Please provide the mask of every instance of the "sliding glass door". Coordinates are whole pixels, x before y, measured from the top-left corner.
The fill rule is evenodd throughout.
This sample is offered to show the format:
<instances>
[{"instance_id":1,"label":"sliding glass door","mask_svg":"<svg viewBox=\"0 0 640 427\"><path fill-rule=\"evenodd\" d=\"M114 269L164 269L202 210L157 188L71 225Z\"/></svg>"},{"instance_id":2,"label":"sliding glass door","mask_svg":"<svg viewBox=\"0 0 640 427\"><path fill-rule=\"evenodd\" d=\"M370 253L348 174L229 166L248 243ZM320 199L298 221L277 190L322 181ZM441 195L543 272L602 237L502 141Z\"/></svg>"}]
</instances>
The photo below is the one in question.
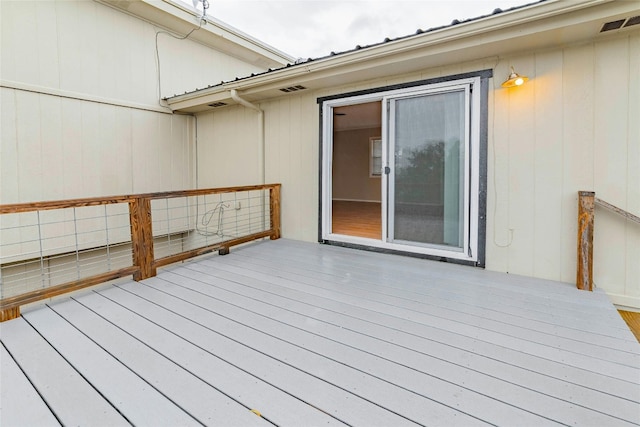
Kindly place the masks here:
<instances>
[{"instance_id":1,"label":"sliding glass door","mask_svg":"<svg viewBox=\"0 0 640 427\"><path fill-rule=\"evenodd\" d=\"M464 250L467 232L468 205L467 200L469 130L468 125L468 87L459 87L435 92L388 99L389 107L389 126L388 149L389 155L387 241L413 245L442 246L450 250Z\"/></svg>"},{"instance_id":2,"label":"sliding glass door","mask_svg":"<svg viewBox=\"0 0 640 427\"><path fill-rule=\"evenodd\" d=\"M481 79L476 77L462 79L333 99L323 102L323 155L321 240L407 252L418 253L473 262L478 260L479 223L484 221L480 214L480 97ZM367 235L346 231L356 227L342 227L343 216L331 214L338 207L361 203L374 215L377 208L380 227L375 234ZM348 196L347 191L361 181L370 186L378 184L374 205L365 185L360 193ZM375 150L368 148L371 140L381 141ZM347 217L346 221L358 225L355 217ZM368 113L377 112L377 117L368 117ZM364 148L356 154L356 150L361 144ZM355 129L345 128L345 122Z\"/></svg>"}]
</instances>

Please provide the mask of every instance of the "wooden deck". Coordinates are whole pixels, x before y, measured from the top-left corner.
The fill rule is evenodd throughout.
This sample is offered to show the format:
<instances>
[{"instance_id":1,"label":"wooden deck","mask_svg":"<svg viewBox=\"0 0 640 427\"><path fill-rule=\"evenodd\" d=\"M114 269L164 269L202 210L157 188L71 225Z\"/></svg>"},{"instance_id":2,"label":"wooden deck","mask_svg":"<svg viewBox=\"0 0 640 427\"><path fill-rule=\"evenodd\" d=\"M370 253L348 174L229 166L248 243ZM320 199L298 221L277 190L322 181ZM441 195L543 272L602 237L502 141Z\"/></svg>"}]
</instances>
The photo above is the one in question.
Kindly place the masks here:
<instances>
[{"instance_id":1,"label":"wooden deck","mask_svg":"<svg viewBox=\"0 0 640 427\"><path fill-rule=\"evenodd\" d=\"M315 244L281 240L235 248L229 256L213 256L163 269L156 278L105 287L25 312L21 318L1 323L1 425L171 425L277 425L282 426L337 425L388 426L415 425L504 425L508 426L575 425L611 426L640 425L640 346L604 293L578 291L571 285L489 272L480 269Z\"/></svg>"}]
</instances>

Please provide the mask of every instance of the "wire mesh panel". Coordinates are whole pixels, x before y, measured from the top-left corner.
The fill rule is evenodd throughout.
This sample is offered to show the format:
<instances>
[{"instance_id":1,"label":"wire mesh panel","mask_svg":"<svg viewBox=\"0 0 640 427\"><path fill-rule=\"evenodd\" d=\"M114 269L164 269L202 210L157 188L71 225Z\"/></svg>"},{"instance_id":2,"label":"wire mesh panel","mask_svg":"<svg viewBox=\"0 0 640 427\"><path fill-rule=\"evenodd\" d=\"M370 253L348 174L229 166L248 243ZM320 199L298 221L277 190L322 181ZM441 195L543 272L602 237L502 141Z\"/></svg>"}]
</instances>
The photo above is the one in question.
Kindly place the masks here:
<instances>
[{"instance_id":1,"label":"wire mesh panel","mask_svg":"<svg viewBox=\"0 0 640 427\"><path fill-rule=\"evenodd\" d=\"M214 245L271 229L269 188L251 191L241 191L158 199L151 201L153 223L154 249L156 259Z\"/></svg>"},{"instance_id":2,"label":"wire mesh panel","mask_svg":"<svg viewBox=\"0 0 640 427\"><path fill-rule=\"evenodd\" d=\"M131 266L132 256L128 204L120 203L6 214L0 216L0 298L6 298L38 289L45 288Z\"/></svg>"},{"instance_id":3,"label":"wire mesh panel","mask_svg":"<svg viewBox=\"0 0 640 427\"><path fill-rule=\"evenodd\" d=\"M155 276L158 267L216 250L226 254L231 246L266 237L277 239L280 235L280 184L227 188L190 190L148 194L7 205L0 205L0 322L19 316L19 306L131 274L136 281Z\"/></svg>"}]
</instances>

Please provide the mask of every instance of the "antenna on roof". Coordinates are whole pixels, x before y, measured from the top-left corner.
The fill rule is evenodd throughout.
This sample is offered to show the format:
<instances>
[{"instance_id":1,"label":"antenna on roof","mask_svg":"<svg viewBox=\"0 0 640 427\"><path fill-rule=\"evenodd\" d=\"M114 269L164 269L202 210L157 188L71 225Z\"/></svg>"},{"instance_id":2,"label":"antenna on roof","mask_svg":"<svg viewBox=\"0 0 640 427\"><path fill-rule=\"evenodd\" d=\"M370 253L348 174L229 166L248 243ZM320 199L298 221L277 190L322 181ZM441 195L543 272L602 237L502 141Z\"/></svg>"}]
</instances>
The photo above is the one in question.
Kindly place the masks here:
<instances>
[{"instance_id":1,"label":"antenna on roof","mask_svg":"<svg viewBox=\"0 0 640 427\"><path fill-rule=\"evenodd\" d=\"M197 10L199 5L197 4L202 3L203 14L200 18L200 20L206 19L207 15L207 10L210 6L208 0L192 0L193 7Z\"/></svg>"}]
</instances>

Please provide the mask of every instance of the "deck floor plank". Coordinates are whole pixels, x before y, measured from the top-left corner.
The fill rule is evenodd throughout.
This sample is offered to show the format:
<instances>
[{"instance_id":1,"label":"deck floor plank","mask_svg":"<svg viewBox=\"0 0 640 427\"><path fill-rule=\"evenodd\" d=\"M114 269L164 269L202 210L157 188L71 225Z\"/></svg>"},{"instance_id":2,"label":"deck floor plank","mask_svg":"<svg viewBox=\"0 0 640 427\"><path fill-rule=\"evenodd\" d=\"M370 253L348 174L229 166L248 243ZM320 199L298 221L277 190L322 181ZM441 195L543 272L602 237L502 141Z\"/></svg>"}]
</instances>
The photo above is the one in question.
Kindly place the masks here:
<instances>
[{"instance_id":1,"label":"deck floor plank","mask_svg":"<svg viewBox=\"0 0 640 427\"><path fill-rule=\"evenodd\" d=\"M390 412L394 412L415 423L422 419L429 417L441 424L454 425L481 425L481 421L468 416L458 410L437 404L416 394L411 391L367 374L360 370L355 370L322 354L315 353L301 346L297 346L264 333L221 315L206 306L206 299L201 295L185 295L174 289L179 295L173 298L168 298L172 293L166 291L167 287L161 278L162 274L157 278L145 282L146 286L126 287L133 292L170 310L188 317L198 324L213 325L223 331L226 339L238 343L247 343L247 349L270 357L305 375L316 378L322 378L324 382L338 390L344 390L353 397L358 397L363 400L373 402ZM457 389L459 393L464 395L465 390ZM244 315L250 315L246 310ZM197 304L190 303L197 300Z\"/></svg>"},{"instance_id":2,"label":"deck floor plank","mask_svg":"<svg viewBox=\"0 0 640 427\"><path fill-rule=\"evenodd\" d=\"M1 338L4 345L18 363L21 368L60 422L64 425L91 425L98 419L102 420L105 425L116 426L130 426L129 422L66 360L29 324L22 317L2 323L1 329ZM5 401L5 394L11 391L3 384L1 400ZM17 410L24 413L30 409L22 407ZM48 311L47 307L37 311ZM20 421L19 425L29 425Z\"/></svg>"},{"instance_id":3,"label":"deck floor plank","mask_svg":"<svg viewBox=\"0 0 640 427\"><path fill-rule=\"evenodd\" d=\"M134 425L179 426L201 425L196 420L142 379L52 310L47 309L31 311L23 316L31 324L63 355L89 381Z\"/></svg>"},{"instance_id":4,"label":"deck floor plank","mask_svg":"<svg viewBox=\"0 0 640 427\"><path fill-rule=\"evenodd\" d=\"M499 345L491 341L484 341L475 336L455 333L432 324L409 321L388 314L350 304L343 298L336 299L320 297L315 294L303 292L295 283L291 286L285 286L285 281L281 279L272 279L267 276L263 282L254 278L254 288L257 292L268 287L275 295L288 295L291 302L308 300L312 302L323 300L323 305L331 304L331 310L355 316L365 320L371 320L382 325L393 327L397 330L410 333L414 337L424 338L465 348L492 359L516 362L530 370L537 370L546 375L571 381L589 388L600 389L615 396L628 398L634 401L640 401L639 391L635 382L630 382L626 379L618 380L603 375L599 372L587 371L581 367L576 367L551 359L528 354L517 349L512 349L507 346ZM215 276L235 281L235 273L231 273L225 270L226 265L215 263ZM205 260L198 264L193 264L194 268L209 265L211 260ZM245 275L246 269L236 270L237 274Z\"/></svg>"},{"instance_id":5,"label":"deck floor plank","mask_svg":"<svg viewBox=\"0 0 640 427\"><path fill-rule=\"evenodd\" d=\"M114 288L78 298L79 302L100 314L115 325L125 330L149 347L162 354L193 374L220 390L247 408L258 410L265 418L279 425L292 425L302 420L311 425L344 425L344 424L300 400L243 371L175 334L170 333L162 327L124 307L118 301L133 305L140 303L139 297L120 288Z\"/></svg>"},{"instance_id":6,"label":"deck floor plank","mask_svg":"<svg viewBox=\"0 0 640 427\"><path fill-rule=\"evenodd\" d=\"M567 284L406 257L280 239L241 246L226 256L210 255L161 269L156 277L139 282L117 282L23 312L23 317L0 325L2 375L0 419L28 425L24 400L8 399L11 390L24 390L23 397L54 419L49 424L170 425L347 425L360 426L443 425L640 425L640 346L603 292L581 292Z\"/></svg>"},{"instance_id":7,"label":"deck floor plank","mask_svg":"<svg viewBox=\"0 0 640 427\"><path fill-rule=\"evenodd\" d=\"M129 369L202 424L210 424L223 417L227 426L264 426L269 424L212 386L166 357L150 348L134 337L98 315L95 311L89 309L84 304L90 302L92 295L77 300L73 300L53 305L52 309L81 332L91 337L94 342L104 349L108 349L110 354ZM108 306L106 311L114 311L114 307ZM93 294L102 303L105 299ZM96 310L101 309L94 304Z\"/></svg>"},{"instance_id":8,"label":"deck floor plank","mask_svg":"<svg viewBox=\"0 0 640 427\"><path fill-rule=\"evenodd\" d=\"M472 295L447 294L443 296L441 292L424 293L405 289L417 285L410 283L404 289L375 283L380 278L371 272L366 279L359 279L353 276L349 277L350 289L357 289L388 303L401 307L431 314L445 318L455 317L456 320L504 332L519 333L526 332L531 340L538 338L550 344L548 334L556 339L559 348L571 348L575 351L588 353L594 356L604 352L607 358L632 366L640 366L640 354L637 349L636 341L624 329L600 328L598 332L584 330L585 325L572 319L552 318L535 312L531 313L525 307L515 307L484 301L479 293ZM291 260L282 260L275 258L260 261L252 257L238 262L258 265L297 275L305 275L307 270L297 262L292 266ZM328 283L340 283L344 276L315 272L313 279L323 279ZM394 281L401 284L411 279L399 274ZM432 283L426 281L419 284L425 288Z\"/></svg>"},{"instance_id":9,"label":"deck floor plank","mask_svg":"<svg viewBox=\"0 0 640 427\"><path fill-rule=\"evenodd\" d=\"M239 265L237 259L230 259L223 263L217 261L216 267L235 273L241 274L258 279L263 279L294 289L301 289L313 295L343 301L355 306L409 320L445 329L451 332L470 336L550 359L565 359L576 366L602 373L618 379L637 378L640 373L638 367L618 363L625 358L617 349L610 349L605 358L594 357L591 352L582 352L574 347L595 351L602 349L598 346L590 346L585 343L576 343L553 335L533 334L529 331L525 334L507 324L495 324L479 318L460 319L455 313L447 313L440 309L428 306L407 310L408 302L399 303L391 303L381 296L361 289L356 289L331 281L324 281L313 276L307 276L269 267L255 267L254 264L243 263ZM608 359L609 355L615 355L616 360Z\"/></svg>"},{"instance_id":10,"label":"deck floor plank","mask_svg":"<svg viewBox=\"0 0 640 427\"><path fill-rule=\"evenodd\" d=\"M289 344L298 351L303 350L312 353L296 360L296 365L304 369L309 369L305 363L312 357L319 356L338 363L353 370L364 373L400 388L397 392L390 388L395 398L408 399L408 405L419 405L433 415L439 408L433 408L433 402L438 402L466 413L473 413L486 422L495 423L517 416L521 417L525 423L541 424L549 420L531 414L523 413L521 409L478 393L467 387L462 387L450 381L445 381L434 375L428 375L421 371L341 343L336 339L327 339L316 334L311 334L281 320L277 321L257 314L253 311L251 301L238 301L238 305L230 303L234 297L227 295L224 301L218 301L214 298L201 298L201 306L233 321ZM208 289L191 280L190 285L195 285L195 291L179 285L155 283L155 287L182 298L194 298L197 293L204 295ZM334 380L344 388L353 383L341 365L331 369L338 372ZM265 342L264 351L274 351L279 342ZM405 390L427 399L423 402L411 395L403 396ZM279 354L288 354L292 350L284 348ZM180 280L184 285L185 281L173 275L173 280ZM437 370L442 366L434 366L433 370ZM361 388L368 388L367 384L363 384ZM457 399L461 399L463 403L456 403ZM293 358L289 356L289 360L293 363ZM437 395L432 392L438 390ZM376 387L374 382L371 387ZM500 418L496 419L498 413Z\"/></svg>"},{"instance_id":11,"label":"deck floor plank","mask_svg":"<svg viewBox=\"0 0 640 427\"><path fill-rule=\"evenodd\" d=\"M346 330L350 326L348 321L340 322L340 326L321 328L321 322L309 322L309 317L283 310L288 304L262 314L261 310L265 305L259 297L244 297L210 285L216 281L206 274L190 273L183 268L161 274L160 278L176 285L168 286L158 282L150 285L185 299L194 299L196 293L209 296L206 307L217 313L284 340L293 341L298 345L374 375L390 376L386 379L448 405L460 397L464 397L458 409L477 414L490 423L499 424L516 416L512 411L523 411L552 418L551 414L557 414L555 420L562 423L577 420L581 423L598 421L604 424L620 421L620 417L632 420L639 405L623 405L624 412L615 418L588 409L592 404L605 412L613 399L601 394L592 396L582 408L575 407L576 401L561 400L547 395L553 388L549 387L540 393L513 383L513 379L505 380L451 363L444 359L431 357L399 347L391 343ZM456 389L448 396L451 383L473 392L462 395ZM540 424L546 420L525 420L520 414L523 423ZM489 397L491 401L486 402L484 397ZM446 385L437 382L446 380ZM394 339L388 334L386 339ZM479 396L477 390L483 390ZM573 392L579 394L575 387Z\"/></svg>"},{"instance_id":12,"label":"deck floor plank","mask_svg":"<svg viewBox=\"0 0 640 427\"><path fill-rule=\"evenodd\" d=\"M618 401L617 397L532 371L526 362L522 364L525 368L509 364L476 354L473 350L458 348L348 316L331 309L316 299L289 298L264 291L265 283L249 283L238 286L241 278L236 278L234 282L214 276L216 270L212 268L204 269L199 263L198 270L188 271L190 266L162 274L162 278L221 300L225 303L244 308L275 322L270 333L277 334L283 333L282 323L362 351L410 367L418 372L425 371L427 366L429 372L447 372L446 379L471 388L473 383L487 395L535 411L546 412L559 403L550 401L549 396L562 400L568 405L578 405L605 413ZM632 420L639 408L636 402L623 402L619 407L618 417ZM320 343L317 351L324 351L328 346ZM266 322L258 319L256 327L262 327ZM217 312L221 314L226 307L217 307ZM561 412L571 412L573 408L564 408ZM595 419L597 415L590 414L588 419ZM526 390L521 389L520 384L526 384ZM302 337L295 342L304 342Z\"/></svg>"},{"instance_id":13,"label":"deck floor plank","mask_svg":"<svg viewBox=\"0 0 640 427\"><path fill-rule=\"evenodd\" d=\"M619 322L612 327L612 322L603 325L599 320L616 319L616 313L612 311L603 319L595 318L593 313L586 312L581 304L578 310L571 310L564 301L559 303L556 299L550 299L539 293L533 296L519 292L513 286L509 289L500 289L500 293L491 292L488 282L483 284L481 293L473 286L469 286L468 280L460 280L450 275L445 276L436 274L440 263L429 262L429 268L415 269L394 268L393 264L379 269L380 262L361 268L352 267L349 253L344 254L340 253L333 257L323 256L323 263L319 263L307 254L298 252L290 253L283 258L290 264L295 260L295 266L304 266L305 270L334 275L342 282L347 277L351 283L361 283L369 289L377 282L381 290L400 290L402 294L411 294L411 298L422 296L426 300L436 297L450 300L466 305L498 311L505 314L512 314L528 319L566 326L570 322L574 330L582 330L632 341L625 326ZM238 255L257 263L271 263L273 259L282 259L281 251L258 252L242 251ZM422 283L412 283L421 279L428 283L429 287ZM459 269L466 267L448 266ZM597 294L591 294L600 299ZM463 272L462 278L466 277Z\"/></svg>"},{"instance_id":14,"label":"deck floor plank","mask_svg":"<svg viewBox=\"0 0 640 427\"><path fill-rule=\"evenodd\" d=\"M3 345L0 345L0 388L6 388L1 392L2 398L0 401L0 425L7 427L18 427L27 425L34 426L55 426L60 424L51 411L44 402L40 396ZM26 412L20 408L29 408Z\"/></svg>"},{"instance_id":15,"label":"deck floor plank","mask_svg":"<svg viewBox=\"0 0 640 427\"><path fill-rule=\"evenodd\" d=\"M295 369L290 365L251 348L252 342L241 343L226 336L226 330L216 331L222 327L218 324L203 322L194 315L196 307L188 302L182 301L140 283L130 283L119 286L134 295L143 296L133 303L123 298L117 300L120 304L135 311L145 318L152 319L160 326L224 360L259 378L267 383L271 384L348 424L373 425L414 425L416 424L365 399L359 398L346 390L333 386L320 377ZM109 297L114 297L110 292Z\"/></svg>"}]
</instances>

